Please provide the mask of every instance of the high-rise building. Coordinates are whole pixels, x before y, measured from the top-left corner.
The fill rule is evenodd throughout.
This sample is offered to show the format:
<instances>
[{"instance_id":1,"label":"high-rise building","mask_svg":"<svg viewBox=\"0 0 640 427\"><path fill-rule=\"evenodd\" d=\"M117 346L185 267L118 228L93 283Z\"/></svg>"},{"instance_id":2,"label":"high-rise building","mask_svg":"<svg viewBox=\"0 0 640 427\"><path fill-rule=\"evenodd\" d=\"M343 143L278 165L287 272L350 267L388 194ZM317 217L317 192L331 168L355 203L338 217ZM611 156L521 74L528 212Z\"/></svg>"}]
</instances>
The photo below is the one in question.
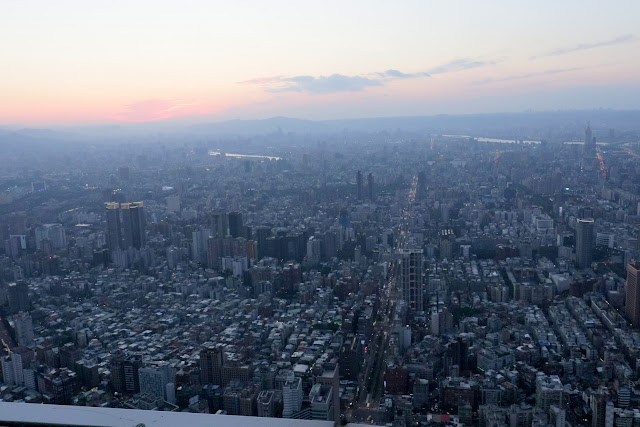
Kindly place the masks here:
<instances>
[{"instance_id":1,"label":"high-rise building","mask_svg":"<svg viewBox=\"0 0 640 427\"><path fill-rule=\"evenodd\" d=\"M280 399L278 391L274 390L263 390L259 392L257 399L257 415L260 417L270 417L275 418L277 414L277 409Z\"/></svg>"},{"instance_id":2,"label":"high-rise building","mask_svg":"<svg viewBox=\"0 0 640 427\"><path fill-rule=\"evenodd\" d=\"M372 173L369 173L367 177L367 184L368 194L370 201L374 201L374 179Z\"/></svg>"},{"instance_id":3,"label":"high-rise building","mask_svg":"<svg viewBox=\"0 0 640 427\"><path fill-rule=\"evenodd\" d=\"M362 363L362 358L363 356L360 336L354 335L346 338L342 348L340 363L340 374L343 379L355 381L358 377Z\"/></svg>"},{"instance_id":4,"label":"high-rise building","mask_svg":"<svg viewBox=\"0 0 640 427\"><path fill-rule=\"evenodd\" d=\"M225 390L223 396L223 406L228 415L236 415L253 416L257 415L257 405L258 389L256 385L251 383L245 383L235 382L224 388Z\"/></svg>"},{"instance_id":5,"label":"high-rise building","mask_svg":"<svg viewBox=\"0 0 640 427\"><path fill-rule=\"evenodd\" d=\"M607 410L608 406L607 403L610 402L609 398L609 394L607 388L602 387L594 391L591 395L590 405L592 413L592 427L609 427L607 424ZM613 421L613 414L611 414L609 418Z\"/></svg>"},{"instance_id":6,"label":"high-rise building","mask_svg":"<svg viewBox=\"0 0 640 427\"><path fill-rule=\"evenodd\" d=\"M30 303L28 295L28 286L26 282L21 281L16 283L10 283L8 286L8 297L9 309L11 313L17 313L21 311L28 311L30 308Z\"/></svg>"},{"instance_id":7,"label":"high-rise building","mask_svg":"<svg viewBox=\"0 0 640 427\"><path fill-rule=\"evenodd\" d=\"M8 355L2 357L0 361L3 377L3 382L8 385L21 385L24 383L23 370L22 358L20 354L14 353L10 351Z\"/></svg>"},{"instance_id":8,"label":"high-rise building","mask_svg":"<svg viewBox=\"0 0 640 427\"><path fill-rule=\"evenodd\" d=\"M106 204L107 232L107 244L110 250L113 252L119 249L125 250L129 248L141 249L146 243L146 237L145 232L146 222L144 214L143 202L119 203L111 202Z\"/></svg>"},{"instance_id":9,"label":"high-rise building","mask_svg":"<svg viewBox=\"0 0 640 427\"><path fill-rule=\"evenodd\" d=\"M334 391L331 385L318 383L313 386L309 394L309 399L311 404L312 420L322 420L335 421L334 410L334 401L332 398Z\"/></svg>"},{"instance_id":10,"label":"high-rise building","mask_svg":"<svg viewBox=\"0 0 640 427\"><path fill-rule=\"evenodd\" d=\"M631 387L627 384L620 386L618 390L618 407L623 408L628 408L630 404L631 394Z\"/></svg>"},{"instance_id":11,"label":"high-rise building","mask_svg":"<svg viewBox=\"0 0 640 427\"><path fill-rule=\"evenodd\" d=\"M455 235L452 229L446 228L441 231L440 236L439 244L440 256L441 259L446 259L451 261L453 258L454 249Z\"/></svg>"},{"instance_id":12,"label":"high-rise building","mask_svg":"<svg viewBox=\"0 0 640 427\"><path fill-rule=\"evenodd\" d=\"M223 240L219 238L213 237L209 237L207 240L207 265L212 268L216 269L220 267L220 260L223 254Z\"/></svg>"},{"instance_id":13,"label":"high-rise building","mask_svg":"<svg viewBox=\"0 0 640 427\"><path fill-rule=\"evenodd\" d=\"M207 384L222 385L222 367L224 363L225 355L223 346L215 346L211 344L205 346L200 352L200 358L199 362L200 372L200 380L201 384Z\"/></svg>"},{"instance_id":14,"label":"high-rise building","mask_svg":"<svg viewBox=\"0 0 640 427\"><path fill-rule=\"evenodd\" d=\"M120 203L110 202L105 204L106 211L107 227L107 244L110 251L114 251L120 249L121 243L120 244L121 232L119 204Z\"/></svg>"},{"instance_id":15,"label":"high-rise building","mask_svg":"<svg viewBox=\"0 0 640 427\"><path fill-rule=\"evenodd\" d=\"M142 360L140 355L135 354L127 357L116 357L112 362L110 368L112 376L112 384L115 391L122 393L128 393L132 394L140 392L139 374L138 371L142 366Z\"/></svg>"},{"instance_id":16,"label":"high-rise building","mask_svg":"<svg viewBox=\"0 0 640 427\"><path fill-rule=\"evenodd\" d=\"M550 407L549 415L550 421L548 425L559 427L566 427L566 411L554 405Z\"/></svg>"},{"instance_id":17,"label":"high-rise building","mask_svg":"<svg viewBox=\"0 0 640 427\"><path fill-rule=\"evenodd\" d=\"M20 312L14 316L14 322L16 334L17 341L19 345L33 348L34 344L34 330L31 316L25 312Z\"/></svg>"},{"instance_id":18,"label":"high-rise building","mask_svg":"<svg viewBox=\"0 0 640 427\"><path fill-rule=\"evenodd\" d=\"M330 418L321 418L324 419L337 421L340 420L340 388L339 367L339 363L325 363L322 368L323 368L322 373L316 379L318 384L323 384L330 388L330 390L328 398L332 401L328 410L334 412L330 416ZM312 402L312 415L314 411L313 400Z\"/></svg>"},{"instance_id":19,"label":"high-rise building","mask_svg":"<svg viewBox=\"0 0 640 427\"><path fill-rule=\"evenodd\" d=\"M316 236L311 236L307 242L306 255L306 260L309 265L315 265L319 263L321 258L322 248L322 241Z\"/></svg>"},{"instance_id":20,"label":"high-rise building","mask_svg":"<svg viewBox=\"0 0 640 427\"><path fill-rule=\"evenodd\" d=\"M43 241L48 239L51 243L51 247L58 249L66 247L66 239L64 227L60 224L46 224L42 226L35 229L35 234L36 248L40 250L43 246Z\"/></svg>"},{"instance_id":21,"label":"high-rise building","mask_svg":"<svg viewBox=\"0 0 640 427\"><path fill-rule=\"evenodd\" d=\"M194 262L207 263L208 244L208 240L211 234L211 230L207 229L203 229L196 231L192 232L192 244L191 248L192 252L192 259Z\"/></svg>"},{"instance_id":22,"label":"high-rise building","mask_svg":"<svg viewBox=\"0 0 640 427\"><path fill-rule=\"evenodd\" d=\"M593 243L594 219L578 219L576 226L576 259L577 263L580 268L585 268L589 267L592 261Z\"/></svg>"},{"instance_id":23,"label":"high-rise building","mask_svg":"<svg viewBox=\"0 0 640 427\"><path fill-rule=\"evenodd\" d=\"M357 199L360 200L362 199L362 192L363 182L362 173L361 171L357 171L356 179L357 191Z\"/></svg>"},{"instance_id":24,"label":"high-rise building","mask_svg":"<svg viewBox=\"0 0 640 427\"><path fill-rule=\"evenodd\" d=\"M150 395L157 399L161 399L171 403L175 403L175 373L172 367L167 363L162 363L157 365L140 368L138 372L139 373L140 393Z\"/></svg>"},{"instance_id":25,"label":"high-rise building","mask_svg":"<svg viewBox=\"0 0 640 427\"><path fill-rule=\"evenodd\" d=\"M423 267L422 265L423 249L403 249L400 253L401 257L400 262L400 283L403 294L403 298L407 303L411 311L416 312L420 312L424 310L423 301L424 295L424 288L422 275Z\"/></svg>"},{"instance_id":26,"label":"high-rise building","mask_svg":"<svg viewBox=\"0 0 640 427\"><path fill-rule=\"evenodd\" d=\"M214 237L221 239L225 238L229 233L229 228L228 217L225 212L212 212L210 218L210 224L212 233Z\"/></svg>"},{"instance_id":27,"label":"high-rise building","mask_svg":"<svg viewBox=\"0 0 640 427\"><path fill-rule=\"evenodd\" d=\"M424 379L418 379L414 382L413 393L413 408L419 408L428 405L429 397L429 384L428 380Z\"/></svg>"},{"instance_id":28,"label":"high-rise building","mask_svg":"<svg viewBox=\"0 0 640 427\"><path fill-rule=\"evenodd\" d=\"M633 261L628 264L626 269L627 275L625 287L626 295L625 312L630 323L636 328L640 327L640 261Z\"/></svg>"},{"instance_id":29,"label":"high-rise building","mask_svg":"<svg viewBox=\"0 0 640 427\"><path fill-rule=\"evenodd\" d=\"M430 322L431 334L437 336L447 333L451 331L453 327L453 316L449 310L445 307L443 308L435 307L431 313Z\"/></svg>"},{"instance_id":30,"label":"high-rise building","mask_svg":"<svg viewBox=\"0 0 640 427\"><path fill-rule=\"evenodd\" d=\"M130 247L140 249L145 246L146 241L145 232L145 227L146 223L144 215L143 202L132 202L130 203L124 203L120 204L122 223L122 229L121 227L123 245L120 247L123 249L127 249Z\"/></svg>"},{"instance_id":31,"label":"high-rise building","mask_svg":"<svg viewBox=\"0 0 640 427\"><path fill-rule=\"evenodd\" d=\"M536 378L536 406L543 410L544 414L548 414L549 410L551 406L563 407L562 403L564 388L558 376L554 375L548 376L539 371Z\"/></svg>"},{"instance_id":32,"label":"high-rise building","mask_svg":"<svg viewBox=\"0 0 640 427\"><path fill-rule=\"evenodd\" d=\"M228 215L228 219L229 233L233 238L241 237L245 237L245 234L243 224L242 214L239 212L230 212Z\"/></svg>"},{"instance_id":33,"label":"high-rise building","mask_svg":"<svg viewBox=\"0 0 640 427\"><path fill-rule=\"evenodd\" d=\"M591 131L590 126L586 126L585 133L583 149L585 158L593 158L596 154L596 142Z\"/></svg>"},{"instance_id":34,"label":"high-rise building","mask_svg":"<svg viewBox=\"0 0 640 427\"><path fill-rule=\"evenodd\" d=\"M283 397L283 418L291 418L301 410L303 397L302 380L300 377L295 377L292 372L291 375L283 385L282 387Z\"/></svg>"}]
</instances>

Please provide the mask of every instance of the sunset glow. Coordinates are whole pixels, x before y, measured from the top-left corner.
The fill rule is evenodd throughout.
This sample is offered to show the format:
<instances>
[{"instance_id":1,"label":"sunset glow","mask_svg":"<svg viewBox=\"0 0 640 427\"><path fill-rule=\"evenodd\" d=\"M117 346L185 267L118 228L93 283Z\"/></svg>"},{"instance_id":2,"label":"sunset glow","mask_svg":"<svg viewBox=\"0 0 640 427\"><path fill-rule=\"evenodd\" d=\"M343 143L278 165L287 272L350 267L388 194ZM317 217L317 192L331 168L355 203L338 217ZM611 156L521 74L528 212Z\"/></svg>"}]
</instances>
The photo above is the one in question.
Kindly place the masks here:
<instances>
[{"instance_id":1,"label":"sunset glow","mask_svg":"<svg viewBox=\"0 0 640 427\"><path fill-rule=\"evenodd\" d=\"M36 1L4 3L0 31L3 65L0 69L0 125L66 124L132 122L190 118L205 121L269 117L277 115L318 119L367 116L514 111L526 109L617 108L636 108L640 94L640 40L636 32L640 3L626 0L609 5L603 15L601 1L539 2L527 6L505 1L488 4L413 1L395 5L390 2L239 2L128 2ZM589 105L584 100L599 94Z\"/></svg>"}]
</instances>

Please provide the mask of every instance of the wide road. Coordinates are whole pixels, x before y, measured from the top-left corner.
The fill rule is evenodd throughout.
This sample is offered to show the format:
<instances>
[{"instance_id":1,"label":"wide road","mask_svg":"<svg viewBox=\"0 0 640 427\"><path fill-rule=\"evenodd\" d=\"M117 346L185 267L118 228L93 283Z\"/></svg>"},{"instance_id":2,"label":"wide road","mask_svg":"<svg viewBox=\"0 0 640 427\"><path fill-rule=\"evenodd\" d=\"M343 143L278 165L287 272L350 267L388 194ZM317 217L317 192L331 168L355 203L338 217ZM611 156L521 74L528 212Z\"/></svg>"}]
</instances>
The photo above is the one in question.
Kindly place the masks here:
<instances>
[{"instance_id":1,"label":"wide road","mask_svg":"<svg viewBox=\"0 0 640 427\"><path fill-rule=\"evenodd\" d=\"M380 298L378 311L375 315L375 323L373 329L373 337L367 347L363 369L359 379L359 392L355 404L347 414L348 422L360 422L365 421L370 417L370 422L379 420L380 413L378 409L380 400L385 393L384 382L384 374L387 366L389 345L394 326L402 326L393 324L394 315L396 306L395 301L402 297L402 291L399 287L399 264L396 260L386 281L382 282L378 294ZM418 178L414 175L410 188L406 207L402 213L402 220L399 226L399 233L394 245L394 253L400 253L406 246L410 232L410 217L417 190Z\"/></svg>"}]
</instances>

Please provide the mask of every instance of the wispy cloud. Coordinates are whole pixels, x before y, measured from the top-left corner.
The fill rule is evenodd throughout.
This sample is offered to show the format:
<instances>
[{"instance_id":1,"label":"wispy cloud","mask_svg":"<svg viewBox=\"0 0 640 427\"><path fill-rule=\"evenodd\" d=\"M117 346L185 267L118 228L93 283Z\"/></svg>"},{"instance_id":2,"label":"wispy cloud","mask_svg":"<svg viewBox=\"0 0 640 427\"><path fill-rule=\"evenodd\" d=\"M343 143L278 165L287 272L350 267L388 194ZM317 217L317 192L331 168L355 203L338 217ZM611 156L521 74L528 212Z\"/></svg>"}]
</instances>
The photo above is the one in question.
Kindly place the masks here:
<instances>
[{"instance_id":1,"label":"wispy cloud","mask_svg":"<svg viewBox=\"0 0 640 427\"><path fill-rule=\"evenodd\" d=\"M360 91L372 86L381 86L383 83L378 80L360 76L347 76L339 74L333 74L329 76L321 76L317 77L311 76L297 76L281 79L281 86L266 89L270 92L306 92L318 94L325 94L337 92L349 92Z\"/></svg>"},{"instance_id":2,"label":"wispy cloud","mask_svg":"<svg viewBox=\"0 0 640 427\"><path fill-rule=\"evenodd\" d=\"M124 106L120 112L113 114L110 118L118 121L137 122L144 122L160 120L191 115L211 114L219 111L223 109L222 107L206 107L202 105L175 100L165 99L151 99L134 102Z\"/></svg>"},{"instance_id":3,"label":"wispy cloud","mask_svg":"<svg viewBox=\"0 0 640 427\"><path fill-rule=\"evenodd\" d=\"M578 44L574 46L556 49L552 51L539 55L541 57L555 56L559 56L569 54L574 52L593 49L603 47L611 46L620 44L629 43L638 40L637 36L631 34L627 34L608 40L599 42L591 43L584 43ZM535 56L530 59L534 59L537 57Z\"/></svg>"},{"instance_id":4,"label":"wispy cloud","mask_svg":"<svg viewBox=\"0 0 640 427\"><path fill-rule=\"evenodd\" d=\"M274 76L272 77L264 77L252 79L244 81L238 82L238 84L249 85L265 85L279 82L283 77L284 76Z\"/></svg>"},{"instance_id":5,"label":"wispy cloud","mask_svg":"<svg viewBox=\"0 0 640 427\"><path fill-rule=\"evenodd\" d=\"M266 92L305 92L315 94L326 94L340 92L352 92L361 91L372 86L383 86L383 81L379 76L374 78L362 76L349 76L338 74L333 74L328 76L306 76L306 75L287 77L279 76L260 78L239 82L239 84L255 85L262 86Z\"/></svg>"},{"instance_id":6,"label":"wispy cloud","mask_svg":"<svg viewBox=\"0 0 640 427\"><path fill-rule=\"evenodd\" d=\"M263 87L266 92L303 92L315 94L326 94L340 92L354 92L364 90L369 87L382 86L391 81L397 80L423 78L434 75L455 72L497 64L499 60L486 61L467 59L457 59L435 67L429 70L412 73L407 73L394 69L362 75L349 76L340 74L334 74L327 76L312 76L304 75L288 77L283 76L263 77L239 82L239 84L257 85Z\"/></svg>"},{"instance_id":7,"label":"wispy cloud","mask_svg":"<svg viewBox=\"0 0 640 427\"><path fill-rule=\"evenodd\" d=\"M382 78L393 80L398 79L407 79L425 77L430 77L430 74L428 72L406 73L393 69L388 70L383 72L377 72L372 74Z\"/></svg>"},{"instance_id":8,"label":"wispy cloud","mask_svg":"<svg viewBox=\"0 0 640 427\"><path fill-rule=\"evenodd\" d=\"M557 69L552 69L546 70L539 72L526 73L526 74L513 75L499 78L489 78L472 82L476 85L481 85L490 83L508 81L526 79L534 77L564 73L582 70L586 67L573 67L575 68Z\"/></svg>"},{"instance_id":9,"label":"wispy cloud","mask_svg":"<svg viewBox=\"0 0 640 427\"><path fill-rule=\"evenodd\" d=\"M491 61L474 60L467 58L460 59L456 59L426 71L430 75L432 75L448 73L466 70L482 67L494 65L498 64L501 60L489 60Z\"/></svg>"}]
</instances>

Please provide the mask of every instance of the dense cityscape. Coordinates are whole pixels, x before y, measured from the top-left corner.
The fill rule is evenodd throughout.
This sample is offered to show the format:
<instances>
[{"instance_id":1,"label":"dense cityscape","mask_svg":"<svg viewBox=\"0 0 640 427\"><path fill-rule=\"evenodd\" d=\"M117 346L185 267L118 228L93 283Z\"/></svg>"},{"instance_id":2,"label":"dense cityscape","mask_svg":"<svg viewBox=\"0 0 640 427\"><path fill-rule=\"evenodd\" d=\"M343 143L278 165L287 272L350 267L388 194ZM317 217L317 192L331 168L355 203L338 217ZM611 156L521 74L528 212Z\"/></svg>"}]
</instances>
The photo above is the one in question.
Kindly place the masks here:
<instances>
[{"instance_id":1,"label":"dense cityscape","mask_svg":"<svg viewBox=\"0 0 640 427\"><path fill-rule=\"evenodd\" d=\"M0 298L2 351L0 401L216 414L401 426L426 425L639 427L640 423L640 161L638 129L609 127L601 121L590 123L587 111L583 120L548 129L511 129L478 135L466 129L351 131L312 136L280 129L254 136L197 138L181 142L162 138L137 144L67 144L52 148L26 142L9 148L0 161Z\"/></svg>"}]
</instances>

